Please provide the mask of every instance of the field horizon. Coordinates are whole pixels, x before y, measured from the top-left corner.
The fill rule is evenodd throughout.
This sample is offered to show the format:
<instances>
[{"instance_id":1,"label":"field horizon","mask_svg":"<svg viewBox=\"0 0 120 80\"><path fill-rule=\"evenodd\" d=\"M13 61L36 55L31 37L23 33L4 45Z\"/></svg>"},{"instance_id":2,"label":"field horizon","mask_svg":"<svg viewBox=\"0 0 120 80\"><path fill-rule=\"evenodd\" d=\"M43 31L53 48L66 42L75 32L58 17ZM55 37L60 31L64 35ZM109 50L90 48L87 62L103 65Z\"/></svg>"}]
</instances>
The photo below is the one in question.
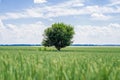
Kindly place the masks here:
<instances>
[{"instance_id":1,"label":"field horizon","mask_svg":"<svg viewBox=\"0 0 120 80\"><path fill-rule=\"evenodd\" d=\"M120 46L120 44L72 44L69 46ZM42 46L42 44L25 44L19 43L21 44L0 44L0 46Z\"/></svg>"}]
</instances>

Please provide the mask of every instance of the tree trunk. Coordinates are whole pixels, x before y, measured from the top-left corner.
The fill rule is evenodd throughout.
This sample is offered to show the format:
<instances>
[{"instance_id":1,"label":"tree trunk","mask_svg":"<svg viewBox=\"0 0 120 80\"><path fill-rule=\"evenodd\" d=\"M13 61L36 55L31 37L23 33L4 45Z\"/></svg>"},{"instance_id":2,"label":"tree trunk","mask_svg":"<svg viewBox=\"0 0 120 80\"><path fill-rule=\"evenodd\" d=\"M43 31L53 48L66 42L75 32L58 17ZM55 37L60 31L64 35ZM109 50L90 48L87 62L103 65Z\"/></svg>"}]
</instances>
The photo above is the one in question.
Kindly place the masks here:
<instances>
[{"instance_id":1,"label":"tree trunk","mask_svg":"<svg viewBox=\"0 0 120 80\"><path fill-rule=\"evenodd\" d=\"M61 48L56 49L59 51L60 51Z\"/></svg>"},{"instance_id":2,"label":"tree trunk","mask_svg":"<svg viewBox=\"0 0 120 80\"><path fill-rule=\"evenodd\" d=\"M60 47L56 47L56 48L59 52L61 49Z\"/></svg>"}]
</instances>

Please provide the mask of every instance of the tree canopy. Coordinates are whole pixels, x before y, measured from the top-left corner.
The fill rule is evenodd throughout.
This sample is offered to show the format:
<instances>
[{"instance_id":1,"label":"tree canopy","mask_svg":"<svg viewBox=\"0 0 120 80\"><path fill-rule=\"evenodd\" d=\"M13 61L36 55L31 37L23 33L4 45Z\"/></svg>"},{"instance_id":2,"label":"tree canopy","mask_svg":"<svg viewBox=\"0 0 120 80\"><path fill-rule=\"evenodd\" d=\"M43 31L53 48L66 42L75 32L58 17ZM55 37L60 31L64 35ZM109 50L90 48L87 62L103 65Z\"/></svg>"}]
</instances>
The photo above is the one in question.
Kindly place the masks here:
<instances>
[{"instance_id":1,"label":"tree canopy","mask_svg":"<svg viewBox=\"0 0 120 80\"><path fill-rule=\"evenodd\" d=\"M53 24L52 25L52 26L48 28L44 31L44 38L42 42L42 45L46 47L47 45L47 47L54 46L55 46L56 49L60 51L60 49L70 45L73 41L72 40L74 34L74 30L73 26L62 23L55 23Z\"/></svg>"}]
</instances>

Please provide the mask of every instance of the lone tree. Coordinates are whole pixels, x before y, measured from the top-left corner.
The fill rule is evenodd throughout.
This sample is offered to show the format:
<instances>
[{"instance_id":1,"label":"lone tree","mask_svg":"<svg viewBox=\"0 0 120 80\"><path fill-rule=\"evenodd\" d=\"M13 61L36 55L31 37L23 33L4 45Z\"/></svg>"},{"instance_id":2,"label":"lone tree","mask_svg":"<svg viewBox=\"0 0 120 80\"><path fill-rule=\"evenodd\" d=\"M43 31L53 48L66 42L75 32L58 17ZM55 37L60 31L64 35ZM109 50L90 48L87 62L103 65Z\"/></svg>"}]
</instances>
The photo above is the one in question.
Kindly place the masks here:
<instances>
[{"instance_id":1,"label":"lone tree","mask_svg":"<svg viewBox=\"0 0 120 80\"><path fill-rule=\"evenodd\" d=\"M44 36L43 34L44 38L42 42L42 45L46 47L55 46L56 49L60 51L60 49L70 45L72 43L71 39L72 39L74 34L74 30L73 26L62 23L56 23L52 24L52 27L48 28L44 31Z\"/></svg>"}]
</instances>

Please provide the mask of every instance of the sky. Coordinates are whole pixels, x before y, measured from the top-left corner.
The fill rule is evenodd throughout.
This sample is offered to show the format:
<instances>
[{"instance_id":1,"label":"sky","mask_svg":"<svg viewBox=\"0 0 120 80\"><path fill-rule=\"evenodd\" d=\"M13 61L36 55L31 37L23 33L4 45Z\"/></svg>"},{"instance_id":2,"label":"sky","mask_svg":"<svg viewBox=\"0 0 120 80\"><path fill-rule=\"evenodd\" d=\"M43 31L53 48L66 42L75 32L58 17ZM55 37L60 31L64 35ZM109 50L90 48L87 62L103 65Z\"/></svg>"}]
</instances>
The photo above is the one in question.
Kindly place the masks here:
<instances>
[{"instance_id":1,"label":"sky","mask_svg":"<svg viewBox=\"0 0 120 80\"><path fill-rule=\"evenodd\" d=\"M0 0L0 44L41 44L43 37L44 30L49 27L54 23L62 22L66 24L71 24L74 28L75 34L73 38L74 45L75 44L120 44L120 0Z\"/></svg>"}]
</instances>

